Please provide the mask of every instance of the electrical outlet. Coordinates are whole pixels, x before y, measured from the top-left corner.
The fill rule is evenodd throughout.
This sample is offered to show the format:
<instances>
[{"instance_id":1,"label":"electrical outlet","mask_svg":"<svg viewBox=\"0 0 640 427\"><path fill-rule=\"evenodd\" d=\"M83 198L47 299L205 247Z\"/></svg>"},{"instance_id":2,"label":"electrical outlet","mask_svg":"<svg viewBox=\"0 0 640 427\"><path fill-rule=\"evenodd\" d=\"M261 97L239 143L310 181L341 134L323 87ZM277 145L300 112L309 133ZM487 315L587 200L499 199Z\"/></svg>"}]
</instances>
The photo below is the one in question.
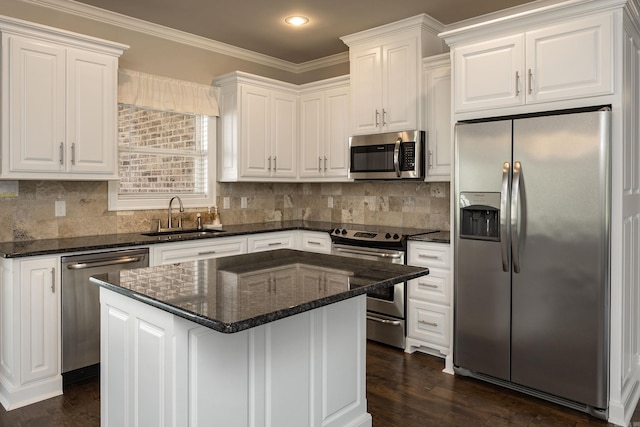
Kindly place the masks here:
<instances>
[{"instance_id":1,"label":"electrical outlet","mask_svg":"<svg viewBox=\"0 0 640 427\"><path fill-rule=\"evenodd\" d=\"M328 208L333 208L333 204L334 200L333 201L333 196L328 196L327 200L328 206Z\"/></svg>"},{"instance_id":2,"label":"electrical outlet","mask_svg":"<svg viewBox=\"0 0 640 427\"><path fill-rule=\"evenodd\" d=\"M230 198L228 197L223 197L223 209L230 209Z\"/></svg>"},{"instance_id":3,"label":"electrical outlet","mask_svg":"<svg viewBox=\"0 0 640 427\"><path fill-rule=\"evenodd\" d=\"M247 208L247 197L243 197L245 196L241 197L241 208L243 209Z\"/></svg>"},{"instance_id":4,"label":"electrical outlet","mask_svg":"<svg viewBox=\"0 0 640 427\"><path fill-rule=\"evenodd\" d=\"M56 200L55 203L55 216L58 217L62 217L66 216L66 202L63 200Z\"/></svg>"}]
</instances>

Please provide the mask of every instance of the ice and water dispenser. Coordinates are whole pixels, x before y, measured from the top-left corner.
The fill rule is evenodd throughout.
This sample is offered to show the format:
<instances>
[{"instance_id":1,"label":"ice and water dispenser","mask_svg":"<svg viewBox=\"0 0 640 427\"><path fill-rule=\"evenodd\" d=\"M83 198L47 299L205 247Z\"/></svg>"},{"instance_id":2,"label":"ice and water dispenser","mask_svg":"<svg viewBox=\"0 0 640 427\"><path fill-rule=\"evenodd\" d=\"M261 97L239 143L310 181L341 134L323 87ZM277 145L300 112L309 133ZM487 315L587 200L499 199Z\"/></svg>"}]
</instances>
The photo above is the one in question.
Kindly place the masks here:
<instances>
[{"instance_id":1,"label":"ice and water dispenser","mask_svg":"<svg viewBox=\"0 0 640 427\"><path fill-rule=\"evenodd\" d=\"M460 238L468 239L481 240L500 241L500 193L460 192Z\"/></svg>"}]
</instances>

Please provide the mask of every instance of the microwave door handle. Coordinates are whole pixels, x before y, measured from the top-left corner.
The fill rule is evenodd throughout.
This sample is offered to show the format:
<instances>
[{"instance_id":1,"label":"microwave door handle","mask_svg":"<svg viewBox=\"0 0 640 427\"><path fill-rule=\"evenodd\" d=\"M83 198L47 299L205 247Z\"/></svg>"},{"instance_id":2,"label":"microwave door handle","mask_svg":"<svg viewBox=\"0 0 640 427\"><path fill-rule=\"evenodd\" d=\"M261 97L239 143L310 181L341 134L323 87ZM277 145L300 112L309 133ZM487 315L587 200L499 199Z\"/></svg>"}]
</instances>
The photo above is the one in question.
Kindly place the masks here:
<instances>
[{"instance_id":1,"label":"microwave door handle","mask_svg":"<svg viewBox=\"0 0 640 427\"><path fill-rule=\"evenodd\" d=\"M397 177L401 177L400 164L400 149L402 141L402 139L398 138L395 143L393 159L394 161L394 166Z\"/></svg>"}]
</instances>

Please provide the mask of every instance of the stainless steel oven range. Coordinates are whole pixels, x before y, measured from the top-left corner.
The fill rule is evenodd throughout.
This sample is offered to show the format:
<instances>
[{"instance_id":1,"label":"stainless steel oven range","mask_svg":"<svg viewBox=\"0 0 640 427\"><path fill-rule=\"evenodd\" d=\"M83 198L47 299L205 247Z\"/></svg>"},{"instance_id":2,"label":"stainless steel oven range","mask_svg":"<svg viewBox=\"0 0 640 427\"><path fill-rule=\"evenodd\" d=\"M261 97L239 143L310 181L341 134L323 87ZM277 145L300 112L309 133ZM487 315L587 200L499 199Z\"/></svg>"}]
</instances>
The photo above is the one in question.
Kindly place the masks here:
<instances>
[{"instance_id":1,"label":"stainless steel oven range","mask_svg":"<svg viewBox=\"0 0 640 427\"><path fill-rule=\"evenodd\" d=\"M378 231L376 226L376 231L368 231L339 228L332 230L331 234L333 255L352 257L387 263L406 264L406 235L399 230L393 229ZM406 283L402 282L390 288L367 294L367 339L380 342L396 347L404 349L406 333Z\"/></svg>"}]
</instances>

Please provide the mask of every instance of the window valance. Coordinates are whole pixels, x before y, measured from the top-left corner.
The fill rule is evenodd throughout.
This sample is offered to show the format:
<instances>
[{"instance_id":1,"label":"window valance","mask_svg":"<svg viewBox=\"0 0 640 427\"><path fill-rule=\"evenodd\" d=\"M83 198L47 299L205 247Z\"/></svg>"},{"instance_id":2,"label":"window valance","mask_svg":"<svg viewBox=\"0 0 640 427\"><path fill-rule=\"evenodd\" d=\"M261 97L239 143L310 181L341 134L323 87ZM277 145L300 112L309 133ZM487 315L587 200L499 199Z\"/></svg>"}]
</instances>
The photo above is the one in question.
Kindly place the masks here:
<instances>
[{"instance_id":1,"label":"window valance","mask_svg":"<svg viewBox=\"0 0 640 427\"><path fill-rule=\"evenodd\" d=\"M201 114L209 116L219 116L219 110L216 95L217 91L216 87L154 75L119 68L118 87L118 102L148 108L184 113Z\"/></svg>"}]
</instances>

